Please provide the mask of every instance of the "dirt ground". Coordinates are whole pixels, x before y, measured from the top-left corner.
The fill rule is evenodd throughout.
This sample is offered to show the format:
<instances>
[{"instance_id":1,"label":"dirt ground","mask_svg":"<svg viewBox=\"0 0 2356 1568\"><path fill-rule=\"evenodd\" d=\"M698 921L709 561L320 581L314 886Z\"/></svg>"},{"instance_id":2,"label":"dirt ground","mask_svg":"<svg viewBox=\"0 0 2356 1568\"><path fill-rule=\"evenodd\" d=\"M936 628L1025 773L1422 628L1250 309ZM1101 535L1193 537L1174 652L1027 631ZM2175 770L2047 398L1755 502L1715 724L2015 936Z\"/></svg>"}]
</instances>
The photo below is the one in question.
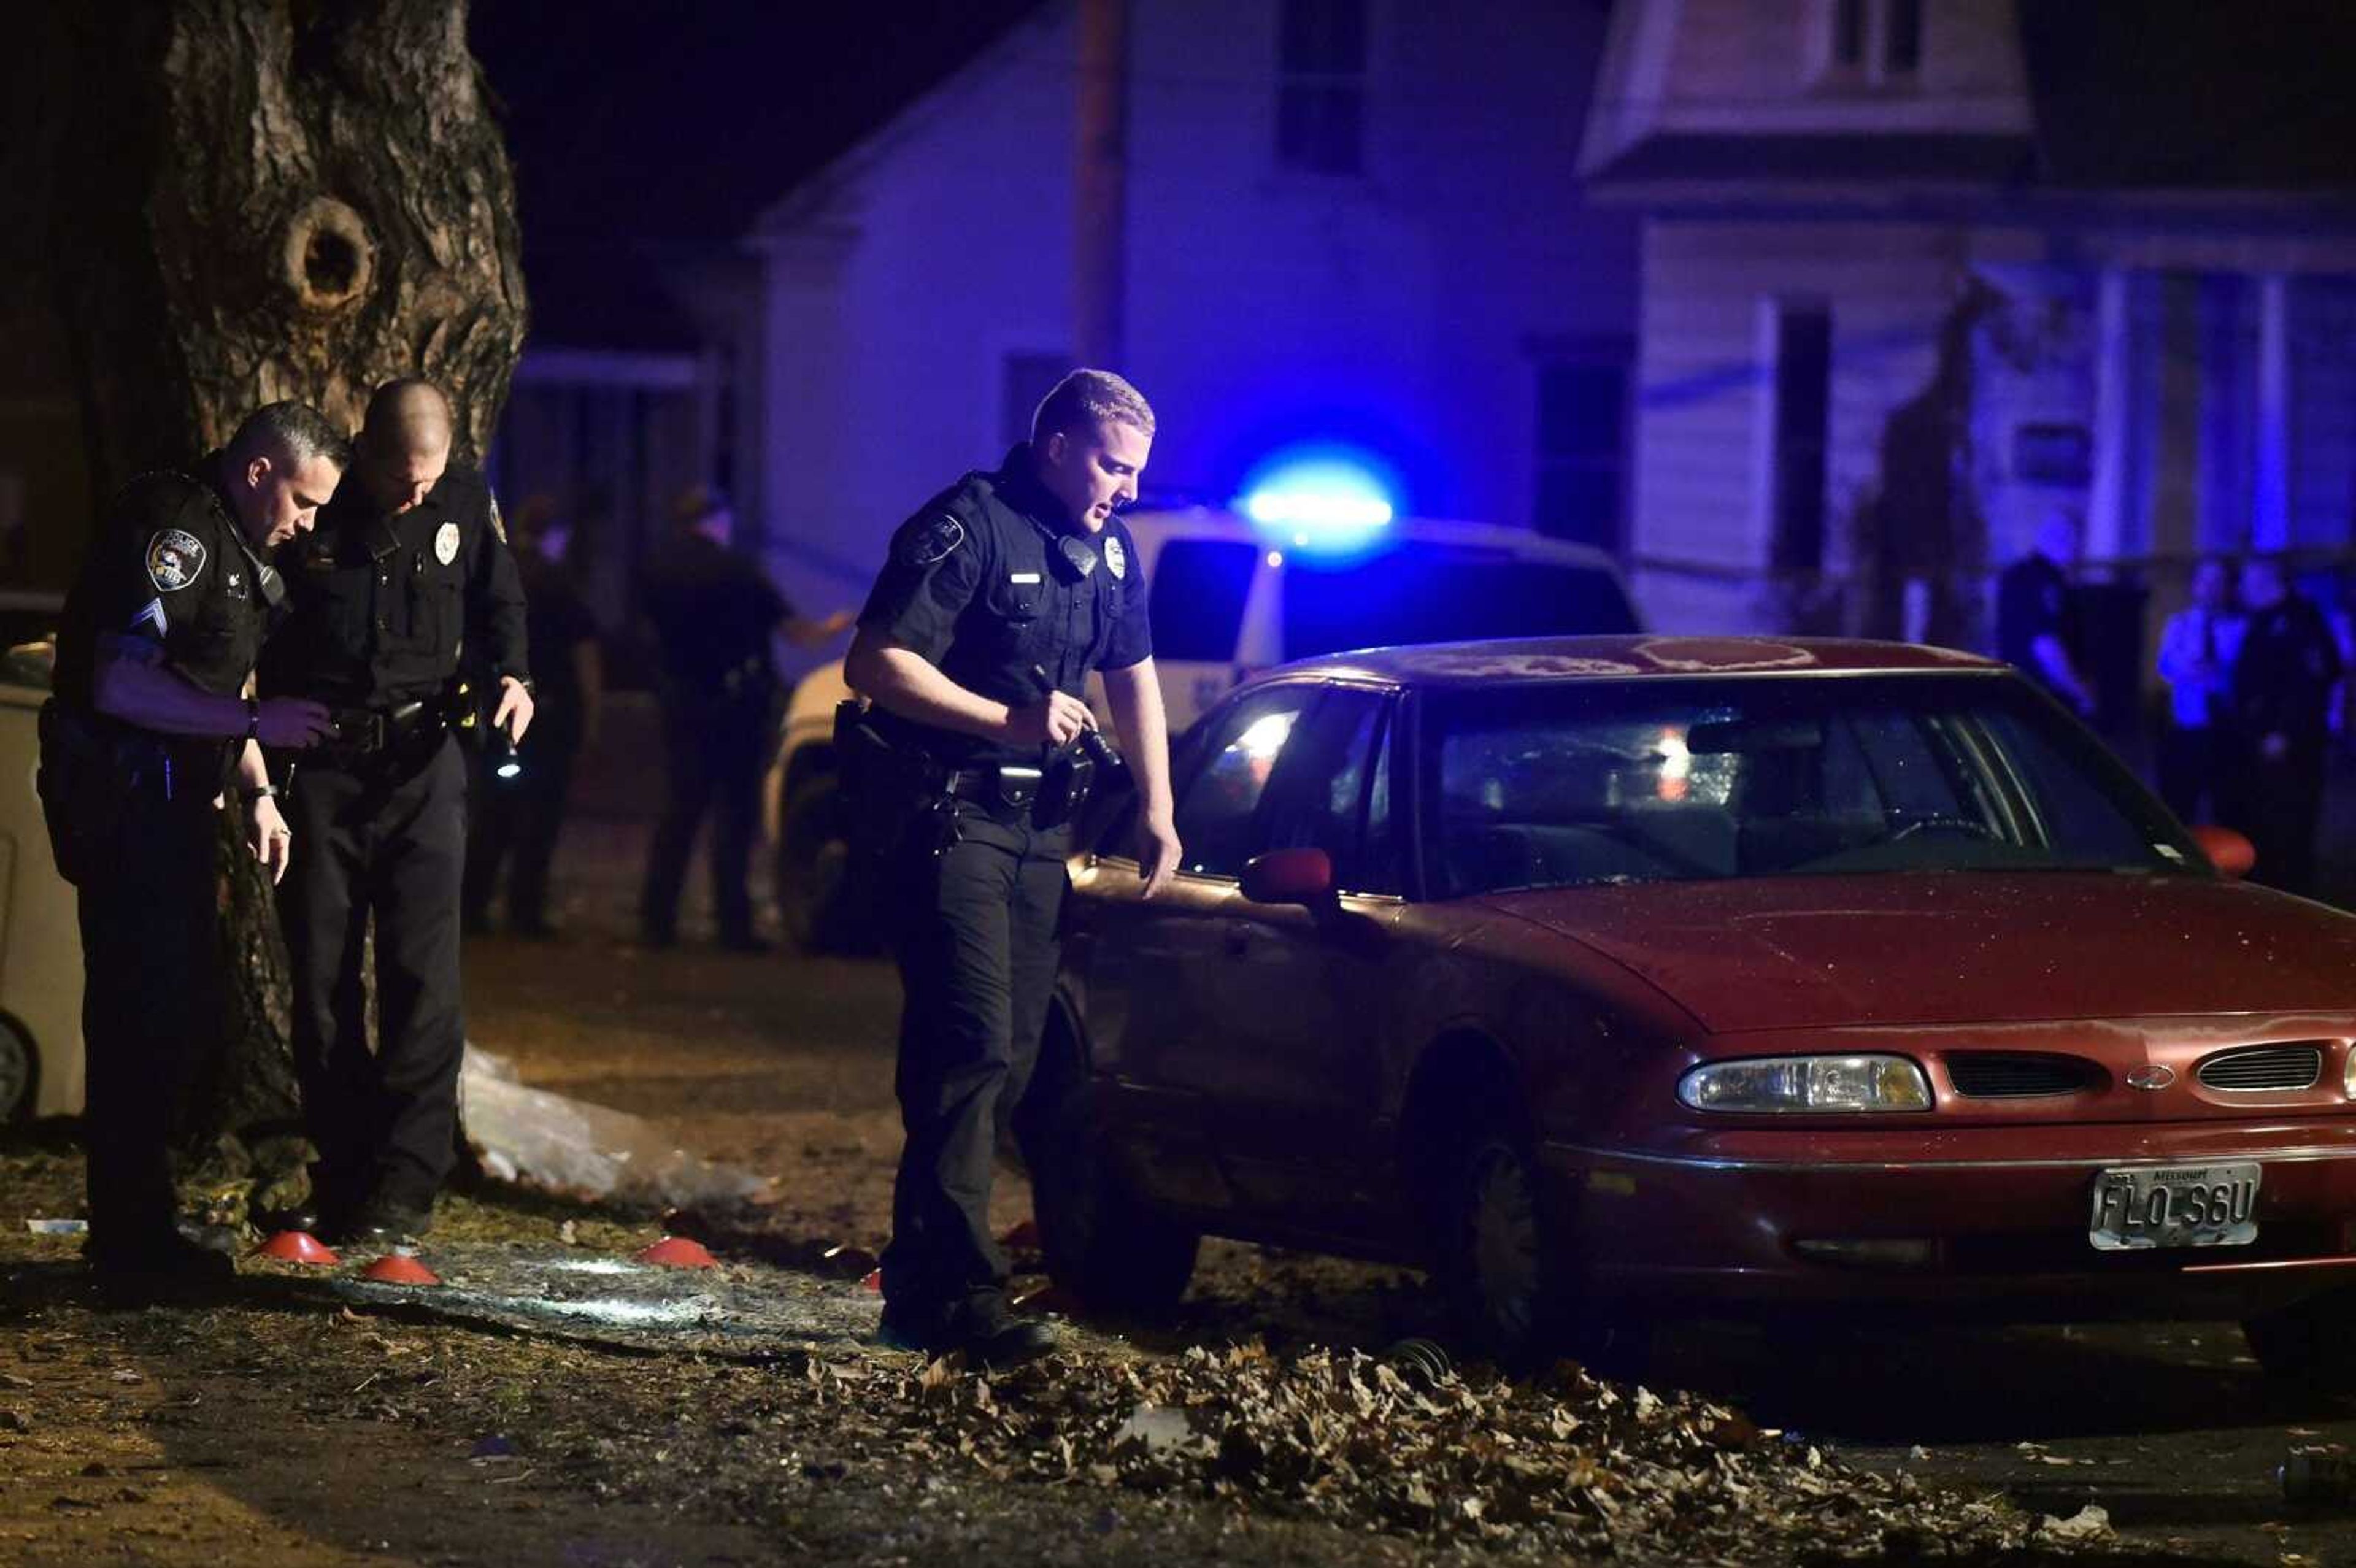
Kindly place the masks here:
<instances>
[{"instance_id":1,"label":"dirt ground","mask_svg":"<svg viewBox=\"0 0 2356 1568\"><path fill-rule=\"evenodd\" d=\"M643 822L614 814L575 823L560 865L562 941L477 938L466 952L470 1036L510 1059L528 1083L656 1118L704 1154L776 1179L778 1200L751 1231L733 1231L712 1275L621 1275L659 1224L488 1187L451 1197L423 1255L454 1287L438 1298L249 1260L233 1295L202 1306L109 1310L80 1277L72 1238L29 1234L22 1220L79 1212L80 1158L66 1127L0 1138L0 1563L38 1564L883 1563L1404 1563L1446 1558L1717 1562L2033 1562L2090 1551L2114 1561L2356 1563L2356 1528L2281 1506L2270 1468L2289 1443L2356 1439L2348 1406L2263 1385L2230 1327L1813 1338L1803 1346L1734 1328L1673 1333L1647 1391L1601 1385L1569 1368L1519 1385L1476 1367L1425 1384L1366 1357L1440 1327L1431 1291L1413 1276L1215 1243L1181 1317L1149 1331L1071 1328L1069 1353L1036 1371L985 1380L883 1349L864 1330L876 1305L842 1269L809 1266L828 1246L881 1247L898 1134L889 1090L895 982L880 964L725 955L698 942L650 955L626 940ZM532 1270L579 1272L581 1316L509 1310ZM1019 1179L998 1195L1002 1227L1028 1214ZM2089 1502L2126 1535L2092 1528Z\"/></svg>"}]
</instances>

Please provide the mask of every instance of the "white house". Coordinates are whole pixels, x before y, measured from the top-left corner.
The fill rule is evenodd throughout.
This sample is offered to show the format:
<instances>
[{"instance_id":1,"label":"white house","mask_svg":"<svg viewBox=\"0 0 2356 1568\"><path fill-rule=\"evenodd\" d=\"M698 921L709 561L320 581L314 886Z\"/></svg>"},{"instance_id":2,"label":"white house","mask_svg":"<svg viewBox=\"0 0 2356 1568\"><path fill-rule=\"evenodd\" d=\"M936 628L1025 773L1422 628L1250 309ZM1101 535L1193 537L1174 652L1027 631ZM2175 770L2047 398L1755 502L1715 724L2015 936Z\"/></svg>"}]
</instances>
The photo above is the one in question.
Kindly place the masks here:
<instances>
[{"instance_id":1,"label":"white house","mask_svg":"<svg viewBox=\"0 0 2356 1568\"><path fill-rule=\"evenodd\" d=\"M2059 505L2085 513L2090 556L2153 588L2153 615L2170 608L2189 559L2215 549L2345 549L2356 499L2356 207L2351 205L2345 95L2328 75L2348 59L2349 31L2316 37L2316 9L2012 0L1647 0L1617 7L1581 156L1591 193L1644 215L1631 557L1646 606L1665 626L1716 629L1856 628L1980 640L1986 573L2022 552L2040 515Z\"/></svg>"},{"instance_id":2,"label":"white house","mask_svg":"<svg viewBox=\"0 0 2356 1568\"><path fill-rule=\"evenodd\" d=\"M1577 181L1577 148L1607 9L1590 0L1128 0L1125 212L1117 293L1126 339L1115 361L1154 401L1162 424L1147 478L1151 489L1226 502L1274 454L1312 442L1354 447L1387 474L1400 511L1526 525L1617 547L1625 520L1626 390L1635 321L1634 215L1588 205ZM891 528L964 469L994 465L1047 387L1075 361L1076 149L1082 0L1054 0L862 145L775 203L752 237L764 263L765 343L748 447L759 456L738 487L788 595L815 609L854 601L871 580Z\"/></svg>"}]
</instances>

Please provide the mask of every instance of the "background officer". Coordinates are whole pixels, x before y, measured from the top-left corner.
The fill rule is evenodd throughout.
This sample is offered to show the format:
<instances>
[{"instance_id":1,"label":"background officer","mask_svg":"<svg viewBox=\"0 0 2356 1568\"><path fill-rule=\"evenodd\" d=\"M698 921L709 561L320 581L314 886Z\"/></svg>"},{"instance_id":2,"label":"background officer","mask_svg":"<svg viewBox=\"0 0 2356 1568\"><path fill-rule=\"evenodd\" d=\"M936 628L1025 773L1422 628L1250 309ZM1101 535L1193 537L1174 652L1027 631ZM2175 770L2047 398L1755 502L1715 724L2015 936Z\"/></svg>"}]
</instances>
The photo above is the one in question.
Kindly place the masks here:
<instances>
[{"instance_id":1,"label":"background officer","mask_svg":"<svg viewBox=\"0 0 2356 1568\"><path fill-rule=\"evenodd\" d=\"M556 521L554 502L538 494L519 507L510 525L510 542L527 606L528 659L534 675L531 752L512 776L499 776L498 747L486 747L473 775L462 911L467 930L487 929L489 905L503 869L508 871L506 914L509 929L520 935L543 938L556 934L547 911L549 876L579 752L596 741L605 681L597 624L567 564L570 530Z\"/></svg>"},{"instance_id":2,"label":"background officer","mask_svg":"<svg viewBox=\"0 0 2356 1568\"><path fill-rule=\"evenodd\" d=\"M667 947L676 940L678 903L695 833L707 811L712 817L711 864L715 914L721 945L735 951L762 951L767 945L755 934L745 876L757 819L760 780L769 757L778 686L770 641L779 632L803 646L822 643L850 625L848 611L814 623L798 616L757 565L729 548L734 516L724 496L709 486L695 486L673 502L674 535L661 554L648 562L641 588L643 606L657 633L668 785L666 807L650 847L640 906L642 940L649 946Z\"/></svg>"},{"instance_id":3,"label":"background officer","mask_svg":"<svg viewBox=\"0 0 2356 1568\"><path fill-rule=\"evenodd\" d=\"M461 654L498 680L493 725L520 741L531 718L524 605L514 563L497 528L493 497L477 472L448 463L454 424L446 397L428 382L404 379L380 388L368 407L352 475L288 571L293 618L261 666L263 689L305 695L330 707L336 735L288 790L298 848L279 896L293 977L293 1040L308 1133L318 1153L312 1211L295 1221L345 1240L384 1241L423 1231L454 1152L456 1081L463 1052L458 902L465 850L466 768L449 731ZM361 972L363 939L373 915L379 1048L370 1054Z\"/></svg>"},{"instance_id":4,"label":"background officer","mask_svg":"<svg viewBox=\"0 0 2356 1568\"><path fill-rule=\"evenodd\" d=\"M2223 819L2249 837L2257 853L2252 880L2302 895L2314 891L2316 835L2320 815L2328 751L2330 705L2342 667L2338 645L2325 618L2313 603L2294 590L2283 561L2260 556L2245 562L2241 585L2246 624L2230 676L2233 756L2229 783L2220 791Z\"/></svg>"},{"instance_id":5,"label":"background officer","mask_svg":"<svg viewBox=\"0 0 2356 1568\"><path fill-rule=\"evenodd\" d=\"M2057 508L2040 524L2031 551L2005 570L1998 579L1997 628L1999 657L2023 670L2083 718L2092 718L2097 709L2094 688L2086 675L2078 621L2070 603L2071 575L2082 553L2082 528L2075 513Z\"/></svg>"},{"instance_id":6,"label":"background officer","mask_svg":"<svg viewBox=\"0 0 2356 1568\"><path fill-rule=\"evenodd\" d=\"M1054 808L1053 765L1094 721L1082 698L1088 672L1098 668L1141 800L1140 856L1150 896L1167 884L1178 863L1162 709L1151 652L1145 582L1131 539L1115 510L1134 498L1155 425L1146 400L1120 377L1085 368L1066 377L1039 406L1029 443L1012 448L997 473L969 475L904 524L862 613L845 673L881 712L873 724L920 772L931 801L915 800L888 923L905 994L895 1083L906 1136L895 1186L893 1238L883 1264L886 1334L937 1354L962 1349L982 1363L1024 1360L1054 1347L1045 1325L1012 1318L1005 1296L1006 1264L990 1232L988 1212L999 1126L1018 1108L1037 1054L1058 958L1055 933L1073 837L1067 813Z\"/></svg>"},{"instance_id":7,"label":"background officer","mask_svg":"<svg viewBox=\"0 0 2356 1568\"><path fill-rule=\"evenodd\" d=\"M65 609L51 701L44 714L40 784L60 871L78 886L84 978L90 1264L120 1279L184 1279L229 1275L229 1259L184 1241L177 1231L168 1136L223 1008L214 845L220 795L233 784L241 804L246 841L276 878L286 867L290 836L268 785L260 746L303 748L327 731L327 711L308 699L247 696L253 666L284 590L267 558L335 495L348 455L342 436L307 406L282 401L250 415L226 446L189 469L145 475L113 499Z\"/></svg>"}]
</instances>

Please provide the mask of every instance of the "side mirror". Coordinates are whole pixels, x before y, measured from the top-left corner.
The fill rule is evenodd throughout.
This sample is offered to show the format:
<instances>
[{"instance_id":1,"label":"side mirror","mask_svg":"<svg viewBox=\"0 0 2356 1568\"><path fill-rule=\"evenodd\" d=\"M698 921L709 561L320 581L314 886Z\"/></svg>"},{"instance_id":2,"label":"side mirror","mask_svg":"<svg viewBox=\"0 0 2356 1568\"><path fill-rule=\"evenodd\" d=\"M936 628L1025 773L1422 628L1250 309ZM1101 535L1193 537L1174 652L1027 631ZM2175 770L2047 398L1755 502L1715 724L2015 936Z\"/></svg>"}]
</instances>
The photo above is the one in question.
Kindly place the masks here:
<instances>
[{"instance_id":1,"label":"side mirror","mask_svg":"<svg viewBox=\"0 0 2356 1568\"><path fill-rule=\"evenodd\" d=\"M2191 837L2220 874L2230 880L2237 880L2248 874L2255 864L2256 855L2253 843L2238 831L2216 825L2201 825L2190 828Z\"/></svg>"},{"instance_id":2,"label":"side mirror","mask_svg":"<svg viewBox=\"0 0 2356 1568\"><path fill-rule=\"evenodd\" d=\"M1326 851L1312 847L1275 850L1251 859L1244 868L1241 878L1241 890L1246 899L1256 903L1314 905L1332 894L1333 884L1333 861Z\"/></svg>"}]
</instances>

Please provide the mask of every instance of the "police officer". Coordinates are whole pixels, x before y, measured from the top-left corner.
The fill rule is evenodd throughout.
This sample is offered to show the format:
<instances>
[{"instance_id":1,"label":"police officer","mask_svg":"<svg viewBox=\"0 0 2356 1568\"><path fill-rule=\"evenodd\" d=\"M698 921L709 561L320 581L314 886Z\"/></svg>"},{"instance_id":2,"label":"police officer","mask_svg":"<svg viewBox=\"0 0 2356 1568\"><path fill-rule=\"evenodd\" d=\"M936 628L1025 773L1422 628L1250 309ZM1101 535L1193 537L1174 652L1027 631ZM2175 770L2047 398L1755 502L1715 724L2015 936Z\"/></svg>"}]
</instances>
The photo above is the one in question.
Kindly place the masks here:
<instances>
[{"instance_id":1,"label":"police officer","mask_svg":"<svg viewBox=\"0 0 2356 1568\"><path fill-rule=\"evenodd\" d=\"M308 407L282 401L251 414L222 449L186 470L157 472L135 480L112 501L63 614L51 702L43 712L39 781L60 871L77 885L83 955L90 1230L85 1254L92 1268L120 1283L181 1284L230 1274L229 1261L178 1234L167 1140L223 1002L214 848L220 797L234 789L250 847L275 878L285 871L291 837L268 784L261 747L302 748L327 731L328 714L312 700L248 696L254 662L284 591L269 555L310 525L336 491L348 455L342 436Z\"/></svg>"},{"instance_id":2,"label":"police officer","mask_svg":"<svg viewBox=\"0 0 2356 1568\"><path fill-rule=\"evenodd\" d=\"M466 838L466 768L451 732L463 651L480 685L497 693L491 725L520 741L531 719L524 602L487 485L475 470L449 464L453 420L447 398L427 381L391 381L369 400L352 475L287 572L293 617L261 665L262 689L301 695L328 705L335 731L318 756L300 766L288 792L297 848L278 900L293 971L293 1044L308 1134L317 1152L313 1209L289 1221L344 1241L387 1242L423 1232L454 1151L456 1082L462 1057L459 899ZM373 915L379 1045L370 1053L360 967L363 938Z\"/></svg>"},{"instance_id":3,"label":"police officer","mask_svg":"<svg viewBox=\"0 0 2356 1568\"><path fill-rule=\"evenodd\" d=\"M896 1081L905 1138L895 1187L893 1238L883 1263L886 1335L937 1354L961 1349L984 1364L1024 1360L1054 1348L1045 1325L1012 1318L1005 1296L1006 1264L990 1232L988 1214L998 1129L1017 1109L1037 1055L1058 957L1055 932L1073 837L1059 780L1092 717L1081 698L1089 671L1099 670L1141 800L1140 856L1150 895L1166 885L1178 863L1162 703L1151 660L1143 573L1117 508L1133 498L1153 437L1153 412L1132 386L1107 371L1075 370L1039 406L1029 443L1014 446L996 473L973 473L925 506L899 529L861 618L845 673L878 710L871 722L920 783L905 798L890 928L905 992Z\"/></svg>"},{"instance_id":4,"label":"police officer","mask_svg":"<svg viewBox=\"0 0 2356 1568\"><path fill-rule=\"evenodd\" d=\"M2032 550L1999 576L1997 627L1999 657L2023 670L2083 717L2093 718L2096 708L2094 688L2084 673L2078 623L2070 603L2070 575L2082 551L2083 529L2074 512L2057 508L2040 524Z\"/></svg>"},{"instance_id":5,"label":"police officer","mask_svg":"<svg viewBox=\"0 0 2356 1568\"><path fill-rule=\"evenodd\" d=\"M2221 795L2222 816L2250 837L2257 853L2252 879L2303 896L2314 891L2315 838L2320 815L2328 751L2330 705L2342 667L2337 641L2319 609L2293 588L2282 560L2255 557L2244 564L2241 587L2246 624L2231 673L2232 768Z\"/></svg>"},{"instance_id":6,"label":"police officer","mask_svg":"<svg viewBox=\"0 0 2356 1568\"><path fill-rule=\"evenodd\" d=\"M848 612L813 622L798 615L757 565L730 548L734 515L723 493L698 485L673 502L673 539L647 567L641 600L657 634L668 786L665 809L650 846L640 908L642 941L650 947L669 947L676 939L677 909L694 835L707 812L712 819L709 857L720 945L734 951L757 952L767 946L755 933L745 876L757 818L760 778L771 752L773 712L779 687L770 651L773 633L807 646L822 643L850 625Z\"/></svg>"}]
</instances>

